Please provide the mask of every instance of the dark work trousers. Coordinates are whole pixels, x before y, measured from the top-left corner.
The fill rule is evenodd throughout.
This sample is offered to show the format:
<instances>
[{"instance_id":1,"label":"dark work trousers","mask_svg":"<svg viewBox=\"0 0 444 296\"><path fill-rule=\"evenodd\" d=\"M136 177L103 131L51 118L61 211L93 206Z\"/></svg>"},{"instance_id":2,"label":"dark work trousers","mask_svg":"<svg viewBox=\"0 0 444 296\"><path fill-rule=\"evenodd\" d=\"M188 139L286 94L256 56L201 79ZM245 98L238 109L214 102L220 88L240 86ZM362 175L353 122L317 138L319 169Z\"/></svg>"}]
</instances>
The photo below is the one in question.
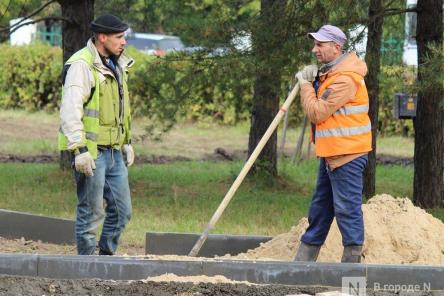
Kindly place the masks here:
<instances>
[{"instance_id":1,"label":"dark work trousers","mask_svg":"<svg viewBox=\"0 0 444 296\"><path fill-rule=\"evenodd\" d=\"M364 155L332 171L328 167L324 158L321 157L317 181L316 189L311 202L308 215L309 226L301 239L302 242L312 245L322 245L325 241L329 231L332 222L335 216L340 231L342 235L342 242L344 246L358 245L362 245L364 241L364 228L362 208L363 172L368 160L368 156Z\"/></svg>"}]
</instances>

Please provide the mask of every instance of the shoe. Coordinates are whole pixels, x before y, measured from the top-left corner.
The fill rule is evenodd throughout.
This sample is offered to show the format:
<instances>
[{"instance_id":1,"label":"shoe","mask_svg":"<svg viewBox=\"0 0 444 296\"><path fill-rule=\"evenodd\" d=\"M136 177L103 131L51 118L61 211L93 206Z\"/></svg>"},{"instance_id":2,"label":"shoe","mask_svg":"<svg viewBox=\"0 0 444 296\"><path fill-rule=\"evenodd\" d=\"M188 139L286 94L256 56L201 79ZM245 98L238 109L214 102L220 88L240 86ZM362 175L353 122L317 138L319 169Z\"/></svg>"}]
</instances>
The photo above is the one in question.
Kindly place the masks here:
<instances>
[{"instance_id":1,"label":"shoe","mask_svg":"<svg viewBox=\"0 0 444 296\"><path fill-rule=\"evenodd\" d=\"M99 251L99 255L104 256L113 256L114 254L108 251L105 251L100 249Z\"/></svg>"},{"instance_id":2,"label":"shoe","mask_svg":"<svg viewBox=\"0 0 444 296\"><path fill-rule=\"evenodd\" d=\"M352 245L350 246L344 246L344 249L341 261L343 263L359 263L361 262L362 250L362 245Z\"/></svg>"},{"instance_id":3,"label":"shoe","mask_svg":"<svg viewBox=\"0 0 444 296\"><path fill-rule=\"evenodd\" d=\"M295 258L294 261L302 261L315 262L317 259L322 245L312 245L301 242L299 247Z\"/></svg>"}]
</instances>

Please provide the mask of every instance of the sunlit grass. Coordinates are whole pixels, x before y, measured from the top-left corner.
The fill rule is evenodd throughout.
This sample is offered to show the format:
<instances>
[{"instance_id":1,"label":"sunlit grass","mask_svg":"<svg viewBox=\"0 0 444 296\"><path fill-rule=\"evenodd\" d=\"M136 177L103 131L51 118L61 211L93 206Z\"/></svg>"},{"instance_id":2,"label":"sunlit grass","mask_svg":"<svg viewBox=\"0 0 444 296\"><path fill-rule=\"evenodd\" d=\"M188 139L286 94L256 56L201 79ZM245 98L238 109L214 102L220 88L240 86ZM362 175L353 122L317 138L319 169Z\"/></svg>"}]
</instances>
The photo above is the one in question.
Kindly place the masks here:
<instances>
[{"instance_id":1,"label":"sunlit grass","mask_svg":"<svg viewBox=\"0 0 444 296\"><path fill-rule=\"evenodd\" d=\"M181 122L170 131L162 136L160 141L147 138L145 130L148 120L144 118L135 118L133 124L134 144L137 155L148 155L182 156L194 159L202 159L207 155L213 153L216 148L222 148L229 151L245 152L247 149L250 125L248 121L235 126L223 125L206 122ZM59 121L57 112L51 114L44 112L6 111L2 110L0 114L0 121L4 126L0 131L0 137L4 140L0 141L0 153L25 155L36 154L57 154L57 134ZM391 137L378 137L377 150L378 154L384 154L402 157L412 157L414 149L414 139L397 136ZM288 156L293 156L301 128L289 128L286 134L284 154ZM280 151L283 131L281 125L278 130L278 146ZM307 153L308 129L305 134L303 153Z\"/></svg>"},{"instance_id":2,"label":"sunlit grass","mask_svg":"<svg viewBox=\"0 0 444 296\"><path fill-rule=\"evenodd\" d=\"M379 137L377 140L377 153L380 154L390 155L402 157L413 157L414 149L414 140L413 138L397 136L393 136L389 137Z\"/></svg>"},{"instance_id":3,"label":"sunlit grass","mask_svg":"<svg viewBox=\"0 0 444 296\"><path fill-rule=\"evenodd\" d=\"M242 162L215 162L191 161L157 165L139 165L130 168L130 184L134 211L133 216L123 236L124 241L142 246L145 232L150 231L183 232L201 232L215 211L242 167ZM214 229L213 233L274 235L288 231L302 217L306 216L308 207L315 183L318 164L317 160L313 159L296 165L288 163L280 166L280 178L271 183L265 179L246 179L239 189ZM74 219L76 203L75 187L72 171L61 171L56 164L0 164L0 208L42 214L50 216ZM385 193L401 197L411 197L412 191L411 187L413 175L413 169L399 166L377 166L377 193ZM443 211L437 210L432 213L443 220Z\"/></svg>"}]
</instances>

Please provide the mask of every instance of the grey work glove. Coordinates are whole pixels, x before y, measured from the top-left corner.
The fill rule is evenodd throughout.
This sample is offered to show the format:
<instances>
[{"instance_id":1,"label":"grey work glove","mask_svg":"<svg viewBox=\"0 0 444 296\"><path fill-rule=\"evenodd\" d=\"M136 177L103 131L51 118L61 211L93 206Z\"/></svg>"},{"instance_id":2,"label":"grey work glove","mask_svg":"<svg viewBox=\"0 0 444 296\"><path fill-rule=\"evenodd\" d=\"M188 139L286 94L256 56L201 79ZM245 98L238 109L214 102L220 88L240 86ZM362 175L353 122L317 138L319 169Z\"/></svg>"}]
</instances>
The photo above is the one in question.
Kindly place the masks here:
<instances>
[{"instance_id":1,"label":"grey work glove","mask_svg":"<svg viewBox=\"0 0 444 296\"><path fill-rule=\"evenodd\" d=\"M88 151L83 153L82 153L75 156L75 170L86 175L87 176L93 176L93 170L96 169L95 163L93 158L89 152Z\"/></svg>"},{"instance_id":2,"label":"grey work glove","mask_svg":"<svg viewBox=\"0 0 444 296\"><path fill-rule=\"evenodd\" d=\"M122 150L124 154L125 156L126 154L126 164L128 167L132 165L134 163L135 155L134 150L131 144L125 144L122 146Z\"/></svg>"},{"instance_id":3,"label":"grey work glove","mask_svg":"<svg viewBox=\"0 0 444 296\"><path fill-rule=\"evenodd\" d=\"M310 65L306 66L300 71L295 75L301 85L305 83L312 82L314 81L317 75L318 69L319 68L315 65Z\"/></svg>"}]
</instances>

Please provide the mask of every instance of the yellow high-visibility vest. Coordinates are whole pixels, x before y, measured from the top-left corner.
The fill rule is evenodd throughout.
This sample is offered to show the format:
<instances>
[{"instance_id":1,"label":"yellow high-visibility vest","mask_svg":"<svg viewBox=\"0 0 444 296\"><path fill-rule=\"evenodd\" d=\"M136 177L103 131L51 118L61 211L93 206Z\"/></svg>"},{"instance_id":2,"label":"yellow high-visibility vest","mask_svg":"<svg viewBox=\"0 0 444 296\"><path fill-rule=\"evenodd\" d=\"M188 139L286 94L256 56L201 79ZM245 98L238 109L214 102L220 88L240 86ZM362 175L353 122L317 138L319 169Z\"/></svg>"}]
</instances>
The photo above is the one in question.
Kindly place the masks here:
<instances>
[{"instance_id":1,"label":"yellow high-visibility vest","mask_svg":"<svg viewBox=\"0 0 444 296\"><path fill-rule=\"evenodd\" d=\"M124 112L121 120L113 109L106 106L101 106L100 101L104 98L111 100L109 105L114 107L114 101L119 100L118 91L112 90L114 83L105 83L101 86L99 78L99 72L95 67L93 63L93 55L89 49L85 47L74 54L65 64L69 65L76 61L81 60L85 61L90 67L92 71L95 83L91 96L84 106L82 121L84 128L81 141L80 146L86 146L94 159L97 159L97 145L112 146L118 148L124 144L129 144L131 140L130 122L131 118L129 107L129 103L127 83L127 73L122 71L123 78L122 80L124 92ZM58 146L59 150L67 150L68 141L66 137L59 128L58 141Z\"/></svg>"}]
</instances>

